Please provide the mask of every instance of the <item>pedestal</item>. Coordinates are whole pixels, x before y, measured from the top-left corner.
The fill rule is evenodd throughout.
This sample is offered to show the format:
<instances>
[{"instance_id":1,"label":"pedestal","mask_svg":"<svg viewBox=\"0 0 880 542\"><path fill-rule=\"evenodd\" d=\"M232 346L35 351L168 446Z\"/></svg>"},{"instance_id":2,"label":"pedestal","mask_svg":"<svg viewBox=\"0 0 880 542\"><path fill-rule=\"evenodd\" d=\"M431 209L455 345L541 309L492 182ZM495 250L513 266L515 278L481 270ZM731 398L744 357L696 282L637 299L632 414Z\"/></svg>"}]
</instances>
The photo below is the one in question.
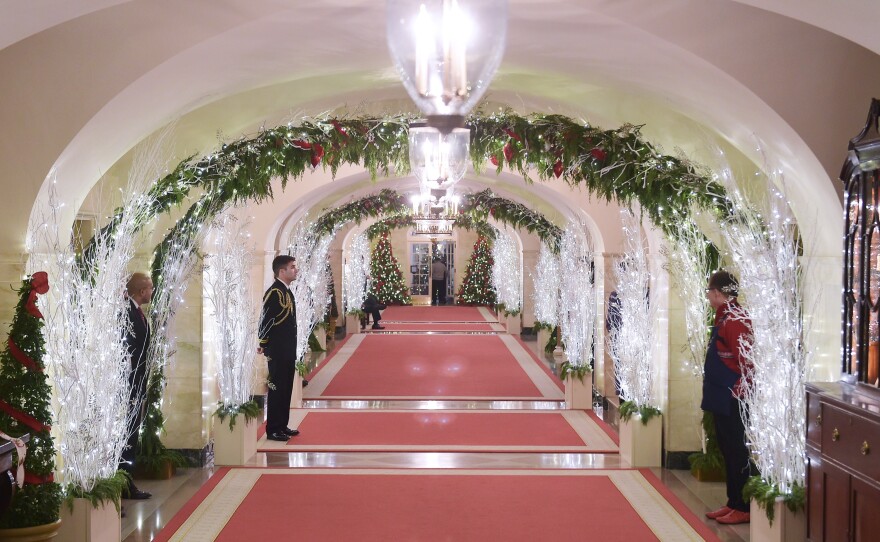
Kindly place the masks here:
<instances>
[{"instance_id":1,"label":"pedestal","mask_svg":"<svg viewBox=\"0 0 880 542\"><path fill-rule=\"evenodd\" d=\"M318 343L322 350L327 351L327 330L323 326L319 326L315 328L314 333Z\"/></svg>"},{"instance_id":2,"label":"pedestal","mask_svg":"<svg viewBox=\"0 0 880 542\"><path fill-rule=\"evenodd\" d=\"M238 414L233 430L229 430L228 419L223 423L215 416L213 429L214 441L214 459L215 465L226 465L231 466L244 465L256 454L257 446L257 431L260 421L256 419L246 422L243 414Z\"/></svg>"},{"instance_id":3,"label":"pedestal","mask_svg":"<svg viewBox=\"0 0 880 542\"><path fill-rule=\"evenodd\" d=\"M792 512L787 508L782 499L778 498L774 506L774 520L771 526L765 511L755 501L751 501L750 508L750 541L755 542L798 542L806 540L806 515L805 511Z\"/></svg>"},{"instance_id":4,"label":"pedestal","mask_svg":"<svg viewBox=\"0 0 880 542\"><path fill-rule=\"evenodd\" d=\"M662 452L662 416L653 416L645 426L640 417L634 416L628 421L621 420L619 426L619 445L621 457L633 467L660 467Z\"/></svg>"},{"instance_id":5,"label":"pedestal","mask_svg":"<svg viewBox=\"0 0 880 542\"><path fill-rule=\"evenodd\" d=\"M515 315L509 315L505 317L505 326L507 330L508 334L521 335L521 314L517 314Z\"/></svg>"},{"instance_id":6,"label":"pedestal","mask_svg":"<svg viewBox=\"0 0 880 542\"><path fill-rule=\"evenodd\" d=\"M537 333L537 341L539 349L539 352L543 353L552 335L552 331L544 328L540 328Z\"/></svg>"},{"instance_id":7,"label":"pedestal","mask_svg":"<svg viewBox=\"0 0 880 542\"><path fill-rule=\"evenodd\" d=\"M61 542L117 542L121 540L121 518L113 503L105 501L96 508L86 499L77 498L73 500L73 509L71 510L66 504L62 504L61 511L61 524L56 541Z\"/></svg>"},{"instance_id":8,"label":"pedestal","mask_svg":"<svg viewBox=\"0 0 880 542\"><path fill-rule=\"evenodd\" d=\"M583 382L575 376L567 375L565 382L565 399L566 409L588 410L592 410L592 383L589 373L584 378Z\"/></svg>"},{"instance_id":9,"label":"pedestal","mask_svg":"<svg viewBox=\"0 0 880 542\"><path fill-rule=\"evenodd\" d=\"M291 396L291 401L290 408L302 408L303 400L303 379L297 370L295 373L293 384L293 388Z\"/></svg>"},{"instance_id":10,"label":"pedestal","mask_svg":"<svg viewBox=\"0 0 880 542\"><path fill-rule=\"evenodd\" d=\"M361 332L360 322L360 318L356 315L351 314L347 314L345 321L345 327L347 335L356 334Z\"/></svg>"}]
</instances>

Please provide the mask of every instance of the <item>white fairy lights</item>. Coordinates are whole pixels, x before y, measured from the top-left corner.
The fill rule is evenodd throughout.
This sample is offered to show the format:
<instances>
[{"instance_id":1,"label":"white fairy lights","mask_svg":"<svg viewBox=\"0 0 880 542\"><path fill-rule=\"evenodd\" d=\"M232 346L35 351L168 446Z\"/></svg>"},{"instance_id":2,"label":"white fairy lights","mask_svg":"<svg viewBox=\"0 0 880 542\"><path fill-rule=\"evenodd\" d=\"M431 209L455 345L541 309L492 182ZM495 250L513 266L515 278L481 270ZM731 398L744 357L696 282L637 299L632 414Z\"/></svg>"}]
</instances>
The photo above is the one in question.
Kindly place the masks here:
<instances>
[{"instance_id":1,"label":"white fairy lights","mask_svg":"<svg viewBox=\"0 0 880 542\"><path fill-rule=\"evenodd\" d=\"M552 326L556 326L558 322L559 302L559 296L561 280L559 256L553 253L546 243L542 242L533 278L534 286L533 300L534 298L535 321Z\"/></svg>"},{"instance_id":2,"label":"white fairy lights","mask_svg":"<svg viewBox=\"0 0 880 542\"><path fill-rule=\"evenodd\" d=\"M493 262L491 280L497 295L497 303L504 306L504 311L510 314L518 314L522 307L521 266L519 258L519 252L517 244L507 226L499 229L492 248L492 254Z\"/></svg>"},{"instance_id":3,"label":"white fairy lights","mask_svg":"<svg viewBox=\"0 0 880 542\"><path fill-rule=\"evenodd\" d=\"M741 355L753 365L744 380L744 394L746 437L762 479L777 486L782 494L789 494L795 485L803 487L805 479L805 464L804 385L808 379L811 354L805 346L808 333L803 320L804 308L801 280L803 270L798 259L797 230L793 215L782 193L769 186L765 211L761 212L750 206L732 181L733 177L727 167L723 173L735 212L734 217L722 226L722 232L730 248L735 265L739 272L739 292L744 301L744 308L736 317L750 320L753 339L751 346L740 345Z\"/></svg>"},{"instance_id":4,"label":"white fairy lights","mask_svg":"<svg viewBox=\"0 0 880 542\"><path fill-rule=\"evenodd\" d=\"M593 358L593 343L597 310L592 239L584 226L569 222L560 241L560 269L561 273L558 321L567 360L573 367L581 367L589 365Z\"/></svg>"},{"instance_id":5,"label":"white fairy lights","mask_svg":"<svg viewBox=\"0 0 880 542\"><path fill-rule=\"evenodd\" d=\"M623 209L622 216L625 252L622 258L615 262L616 291L619 303L619 318L610 322L610 346L616 374L621 388L620 395L623 400L632 402L639 407L658 407L654 402L653 385L657 372L652 353L655 337L654 329L657 303L650 299L651 274L648 266L646 246L640 221L632 212Z\"/></svg>"},{"instance_id":6,"label":"white fairy lights","mask_svg":"<svg viewBox=\"0 0 880 542\"><path fill-rule=\"evenodd\" d=\"M217 372L216 379L219 389L219 401L225 408L234 408L251 401L252 388L256 377L255 357L258 340L259 311L251 287L250 272L254 263L253 244L247 231L248 222L241 222L230 212L225 212L212 225L213 253L205 257L205 293L212 309L217 339Z\"/></svg>"},{"instance_id":7,"label":"white fairy lights","mask_svg":"<svg viewBox=\"0 0 880 542\"><path fill-rule=\"evenodd\" d=\"M330 300L330 290L329 285L330 277L327 263L330 244L335 234L335 229L331 234L321 235L316 231L315 224L308 222L304 217L296 226L291 234L289 245L290 254L297 259L298 277L289 285L296 304L297 335L296 356L297 363L303 359L308 348L308 340L317 323L323 320Z\"/></svg>"},{"instance_id":8,"label":"white fairy lights","mask_svg":"<svg viewBox=\"0 0 880 542\"><path fill-rule=\"evenodd\" d=\"M344 267L344 305L346 313L360 311L370 286L370 275L371 247L365 232L360 232L352 241L348 259Z\"/></svg>"}]
</instances>

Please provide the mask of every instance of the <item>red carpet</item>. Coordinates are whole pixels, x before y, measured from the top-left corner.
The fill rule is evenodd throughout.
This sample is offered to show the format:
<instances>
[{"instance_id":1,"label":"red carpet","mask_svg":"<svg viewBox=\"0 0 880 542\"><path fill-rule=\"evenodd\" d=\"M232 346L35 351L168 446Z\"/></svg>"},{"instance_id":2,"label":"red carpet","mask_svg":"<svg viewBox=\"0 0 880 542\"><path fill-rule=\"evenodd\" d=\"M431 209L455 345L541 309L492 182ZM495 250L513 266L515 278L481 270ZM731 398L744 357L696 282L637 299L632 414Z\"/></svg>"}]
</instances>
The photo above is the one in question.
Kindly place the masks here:
<instances>
[{"instance_id":1,"label":"red carpet","mask_svg":"<svg viewBox=\"0 0 880 542\"><path fill-rule=\"evenodd\" d=\"M349 360L328 384L320 397L472 397L512 397L541 398L540 392L498 336L488 335L368 335Z\"/></svg>"},{"instance_id":2,"label":"red carpet","mask_svg":"<svg viewBox=\"0 0 880 542\"><path fill-rule=\"evenodd\" d=\"M259 451L343 451L347 450L392 451L488 451L617 453L614 443L592 418L582 413L485 411L374 411L308 410L298 428L302 434L289 440L285 447L280 448L283 443L262 441ZM302 415L303 411L295 411L294 415Z\"/></svg>"},{"instance_id":3,"label":"red carpet","mask_svg":"<svg viewBox=\"0 0 880 542\"><path fill-rule=\"evenodd\" d=\"M168 540L179 527L178 536L197 533L209 540L219 531L218 541L297 539L305 541L357 540L363 541L413 540L426 541L584 541L718 540L689 510L678 511L637 471L501 471L497 472L417 470L233 469L185 524L175 518L156 540ZM223 525L221 520L231 514L230 520Z\"/></svg>"},{"instance_id":4,"label":"red carpet","mask_svg":"<svg viewBox=\"0 0 880 542\"><path fill-rule=\"evenodd\" d=\"M488 331L493 331L491 323L474 323L466 322L454 323L422 322L418 323L412 322L385 322L384 320L379 324L386 328L385 331ZM369 332L373 331L369 327L365 330Z\"/></svg>"},{"instance_id":5,"label":"red carpet","mask_svg":"<svg viewBox=\"0 0 880 542\"><path fill-rule=\"evenodd\" d=\"M382 319L386 321L415 322L484 322L487 320L480 311L478 307L458 306L391 306L382 312Z\"/></svg>"}]
</instances>

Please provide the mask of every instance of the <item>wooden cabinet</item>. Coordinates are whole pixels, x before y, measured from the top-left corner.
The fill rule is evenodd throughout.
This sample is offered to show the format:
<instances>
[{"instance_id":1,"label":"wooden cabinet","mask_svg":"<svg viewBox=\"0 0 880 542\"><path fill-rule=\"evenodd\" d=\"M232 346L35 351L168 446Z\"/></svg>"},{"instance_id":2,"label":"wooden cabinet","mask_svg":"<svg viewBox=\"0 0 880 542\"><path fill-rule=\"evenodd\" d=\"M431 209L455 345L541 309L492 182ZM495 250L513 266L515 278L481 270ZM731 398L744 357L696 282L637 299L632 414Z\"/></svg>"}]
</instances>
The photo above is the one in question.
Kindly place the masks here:
<instances>
[{"instance_id":1,"label":"wooden cabinet","mask_svg":"<svg viewBox=\"0 0 880 542\"><path fill-rule=\"evenodd\" d=\"M880 536L880 398L871 390L843 383L814 383L807 385L806 408L807 495L808 539L812 541L843 542L878 540Z\"/></svg>"}]
</instances>

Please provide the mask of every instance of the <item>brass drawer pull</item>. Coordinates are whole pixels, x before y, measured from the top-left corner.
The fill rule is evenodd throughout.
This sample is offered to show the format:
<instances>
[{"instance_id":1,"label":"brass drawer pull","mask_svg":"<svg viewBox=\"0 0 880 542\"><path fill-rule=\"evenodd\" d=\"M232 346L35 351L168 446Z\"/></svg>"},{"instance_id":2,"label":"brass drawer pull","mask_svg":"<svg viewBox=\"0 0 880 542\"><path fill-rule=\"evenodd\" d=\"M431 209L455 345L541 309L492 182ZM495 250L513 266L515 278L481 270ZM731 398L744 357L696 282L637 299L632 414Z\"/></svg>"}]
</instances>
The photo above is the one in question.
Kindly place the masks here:
<instances>
[{"instance_id":1,"label":"brass drawer pull","mask_svg":"<svg viewBox=\"0 0 880 542\"><path fill-rule=\"evenodd\" d=\"M823 415L819 414L816 419L817 425L821 425L822 423L822 416Z\"/></svg>"},{"instance_id":2,"label":"brass drawer pull","mask_svg":"<svg viewBox=\"0 0 880 542\"><path fill-rule=\"evenodd\" d=\"M840 439L840 433L838 429L836 428L834 428L832 432L832 441L836 442L837 441Z\"/></svg>"},{"instance_id":3,"label":"brass drawer pull","mask_svg":"<svg viewBox=\"0 0 880 542\"><path fill-rule=\"evenodd\" d=\"M870 451L870 447L867 441L864 441L861 446L861 454L863 455L867 455Z\"/></svg>"}]
</instances>

